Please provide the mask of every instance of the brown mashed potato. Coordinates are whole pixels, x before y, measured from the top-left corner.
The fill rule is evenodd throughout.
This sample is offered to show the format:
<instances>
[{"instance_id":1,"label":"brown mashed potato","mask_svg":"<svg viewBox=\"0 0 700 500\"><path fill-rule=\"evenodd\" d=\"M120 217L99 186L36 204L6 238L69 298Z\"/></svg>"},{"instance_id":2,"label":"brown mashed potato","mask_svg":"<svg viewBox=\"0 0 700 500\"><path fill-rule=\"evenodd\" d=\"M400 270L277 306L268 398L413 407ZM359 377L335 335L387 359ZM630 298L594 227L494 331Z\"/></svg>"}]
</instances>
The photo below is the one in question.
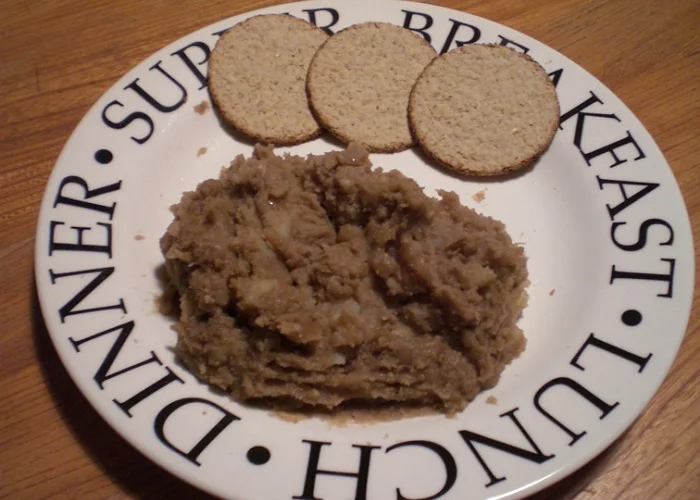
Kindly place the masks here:
<instances>
[{"instance_id":1,"label":"brown mashed potato","mask_svg":"<svg viewBox=\"0 0 700 500\"><path fill-rule=\"evenodd\" d=\"M196 376L228 392L237 400L261 402L271 407L333 408L350 404L391 405L399 403L436 409L449 414L462 410L480 390L494 385L505 366L522 352L526 341L516 324L526 299L527 270L523 249L513 244L502 224L461 205L455 193L440 192L442 200L427 197L415 182L398 172L372 171L365 150L352 143L346 151L305 158L275 156L271 148L257 146L252 158L237 157L218 179L204 181L172 208L175 218L161 240L167 271L181 302L176 353Z\"/></svg>"}]
</instances>

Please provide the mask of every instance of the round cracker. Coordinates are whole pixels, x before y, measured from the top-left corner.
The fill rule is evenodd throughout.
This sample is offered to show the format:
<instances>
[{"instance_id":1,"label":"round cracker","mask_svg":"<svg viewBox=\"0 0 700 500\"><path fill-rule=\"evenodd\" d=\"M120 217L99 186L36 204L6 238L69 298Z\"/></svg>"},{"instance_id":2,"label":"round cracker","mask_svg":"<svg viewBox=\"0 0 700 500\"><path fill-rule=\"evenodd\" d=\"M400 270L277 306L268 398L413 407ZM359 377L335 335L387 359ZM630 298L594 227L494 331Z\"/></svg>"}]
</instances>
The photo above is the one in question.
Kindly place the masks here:
<instances>
[{"instance_id":1,"label":"round cracker","mask_svg":"<svg viewBox=\"0 0 700 500\"><path fill-rule=\"evenodd\" d=\"M412 146L414 142L408 123L407 110L410 92L417 77L425 67L436 55L435 50L419 35L409 30L387 23L369 22L352 26L333 35L321 47L312 60L307 77L307 90L311 107L319 122L332 134L344 143L357 142L372 152L397 152Z\"/></svg>"},{"instance_id":2,"label":"round cracker","mask_svg":"<svg viewBox=\"0 0 700 500\"><path fill-rule=\"evenodd\" d=\"M289 145L304 142L320 135L321 130L309 108L305 87L305 82L309 64L316 51L329 36L322 30L307 22L289 15L279 14L253 16L234 26L222 35L211 54L209 66L209 89L214 103L223 119L235 129L256 141L277 145Z\"/></svg>"},{"instance_id":3,"label":"round cracker","mask_svg":"<svg viewBox=\"0 0 700 500\"><path fill-rule=\"evenodd\" d=\"M528 167L546 151L553 139L558 127L560 110L556 90L544 69L529 56L504 46L475 44L462 46L438 57L427 66L415 83L409 102L409 122L419 146L432 158L449 169L468 175L487 176L497 175Z\"/></svg>"}]
</instances>

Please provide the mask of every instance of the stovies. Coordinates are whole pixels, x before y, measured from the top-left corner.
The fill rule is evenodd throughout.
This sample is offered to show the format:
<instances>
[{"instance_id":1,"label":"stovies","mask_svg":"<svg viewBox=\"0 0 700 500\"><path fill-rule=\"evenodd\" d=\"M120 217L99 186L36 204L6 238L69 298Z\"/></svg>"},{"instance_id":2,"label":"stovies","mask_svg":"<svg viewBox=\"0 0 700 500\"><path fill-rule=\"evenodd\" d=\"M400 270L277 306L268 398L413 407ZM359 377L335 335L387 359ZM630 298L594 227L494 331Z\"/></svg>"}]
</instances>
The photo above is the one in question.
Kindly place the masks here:
<instances>
[{"instance_id":1,"label":"stovies","mask_svg":"<svg viewBox=\"0 0 700 500\"><path fill-rule=\"evenodd\" d=\"M526 261L523 250L511 242L502 224L461 205L456 194L441 192L441 200L428 197L414 181L395 171L372 170L365 150L352 143L346 151L305 158L275 156L271 148L257 146L251 159L239 157L214 180L205 181L173 207L175 218L161 241L167 270L180 298L177 354L198 377L231 393L238 400L252 400L273 406L331 408L349 404L407 404L434 408L449 414L462 410L481 389L494 385L505 366L522 352L526 340L515 324L525 303Z\"/></svg>"}]
</instances>

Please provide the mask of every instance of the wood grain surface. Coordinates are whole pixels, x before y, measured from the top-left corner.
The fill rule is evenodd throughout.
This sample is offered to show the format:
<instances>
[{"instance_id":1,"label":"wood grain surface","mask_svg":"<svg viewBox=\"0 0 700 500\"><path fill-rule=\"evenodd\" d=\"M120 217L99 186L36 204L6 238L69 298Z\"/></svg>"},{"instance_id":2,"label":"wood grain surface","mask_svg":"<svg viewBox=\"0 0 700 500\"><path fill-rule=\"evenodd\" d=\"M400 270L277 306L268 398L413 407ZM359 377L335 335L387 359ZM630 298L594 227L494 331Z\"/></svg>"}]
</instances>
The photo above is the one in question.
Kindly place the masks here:
<instances>
[{"instance_id":1,"label":"wood grain surface","mask_svg":"<svg viewBox=\"0 0 700 500\"><path fill-rule=\"evenodd\" d=\"M272 1L155 0L148 2L133 0L96 1L80 0L1 0L0 5L0 381L0 497L18 499L59 498L208 498L203 494L164 471L136 452L101 420L72 383L52 347L37 303L33 273L33 244L39 206L46 180L66 139L95 100L133 66L168 43L214 21L260 7L272 5ZM595 75L627 104L650 131L669 161L685 198L695 236L700 228L700 41L700 2L692 0L439 0L432 3L469 12L517 29L560 51ZM537 495L537 499L700 499L700 322L696 296L690 323L680 353L663 385L638 420L607 451L567 479Z\"/></svg>"}]
</instances>

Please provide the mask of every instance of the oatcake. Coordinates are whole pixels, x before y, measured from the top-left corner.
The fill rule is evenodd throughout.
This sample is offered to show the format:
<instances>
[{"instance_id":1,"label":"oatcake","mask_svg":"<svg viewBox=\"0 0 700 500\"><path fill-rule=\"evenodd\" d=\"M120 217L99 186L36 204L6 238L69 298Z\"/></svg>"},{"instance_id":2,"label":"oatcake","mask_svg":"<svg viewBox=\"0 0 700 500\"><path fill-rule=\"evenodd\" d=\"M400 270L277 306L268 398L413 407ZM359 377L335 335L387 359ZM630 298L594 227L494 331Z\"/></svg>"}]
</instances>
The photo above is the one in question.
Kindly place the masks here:
<instances>
[{"instance_id":1,"label":"oatcake","mask_svg":"<svg viewBox=\"0 0 700 500\"><path fill-rule=\"evenodd\" d=\"M263 402L273 407L310 407L333 408L349 404L406 404L431 408L451 414L462 410L480 390L494 385L505 366L523 350L526 339L515 324L525 303L526 261L522 248L513 244L501 223L461 205L456 194L441 192L441 199L428 198L414 181L399 173L371 169L366 151L354 143L345 151L310 157L275 156L271 148L257 146L251 159L238 156L219 178L205 181L172 208L175 218L160 241L168 272L181 300L176 353L198 377L228 392L239 401Z\"/></svg>"},{"instance_id":2,"label":"oatcake","mask_svg":"<svg viewBox=\"0 0 700 500\"><path fill-rule=\"evenodd\" d=\"M411 90L419 74L436 55L435 49L419 35L402 27L387 23L370 22L353 25L331 36L316 52L309 67L306 85L312 110L324 128L344 143L359 142L370 151L390 153L407 149L414 144L408 122L408 101Z\"/></svg>"},{"instance_id":3,"label":"oatcake","mask_svg":"<svg viewBox=\"0 0 700 500\"><path fill-rule=\"evenodd\" d=\"M256 141L278 145L288 145L308 141L320 135L321 131L309 108L305 88L305 83L308 66L317 49L329 37L323 30L303 20L284 14L269 14L255 16L234 26L221 36L212 52L209 65L208 85L213 100L223 119L235 129Z\"/></svg>"},{"instance_id":4,"label":"oatcake","mask_svg":"<svg viewBox=\"0 0 700 500\"><path fill-rule=\"evenodd\" d=\"M447 168L462 174L484 176L502 174L530 166L546 151L553 139L559 123L559 104L556 90L544 69L530 57L507 47L495 45L466 44L434 59L419 76L411 93L409 105L409 121L418 144L427 155Z\"/></svg>"}]
</instances>

